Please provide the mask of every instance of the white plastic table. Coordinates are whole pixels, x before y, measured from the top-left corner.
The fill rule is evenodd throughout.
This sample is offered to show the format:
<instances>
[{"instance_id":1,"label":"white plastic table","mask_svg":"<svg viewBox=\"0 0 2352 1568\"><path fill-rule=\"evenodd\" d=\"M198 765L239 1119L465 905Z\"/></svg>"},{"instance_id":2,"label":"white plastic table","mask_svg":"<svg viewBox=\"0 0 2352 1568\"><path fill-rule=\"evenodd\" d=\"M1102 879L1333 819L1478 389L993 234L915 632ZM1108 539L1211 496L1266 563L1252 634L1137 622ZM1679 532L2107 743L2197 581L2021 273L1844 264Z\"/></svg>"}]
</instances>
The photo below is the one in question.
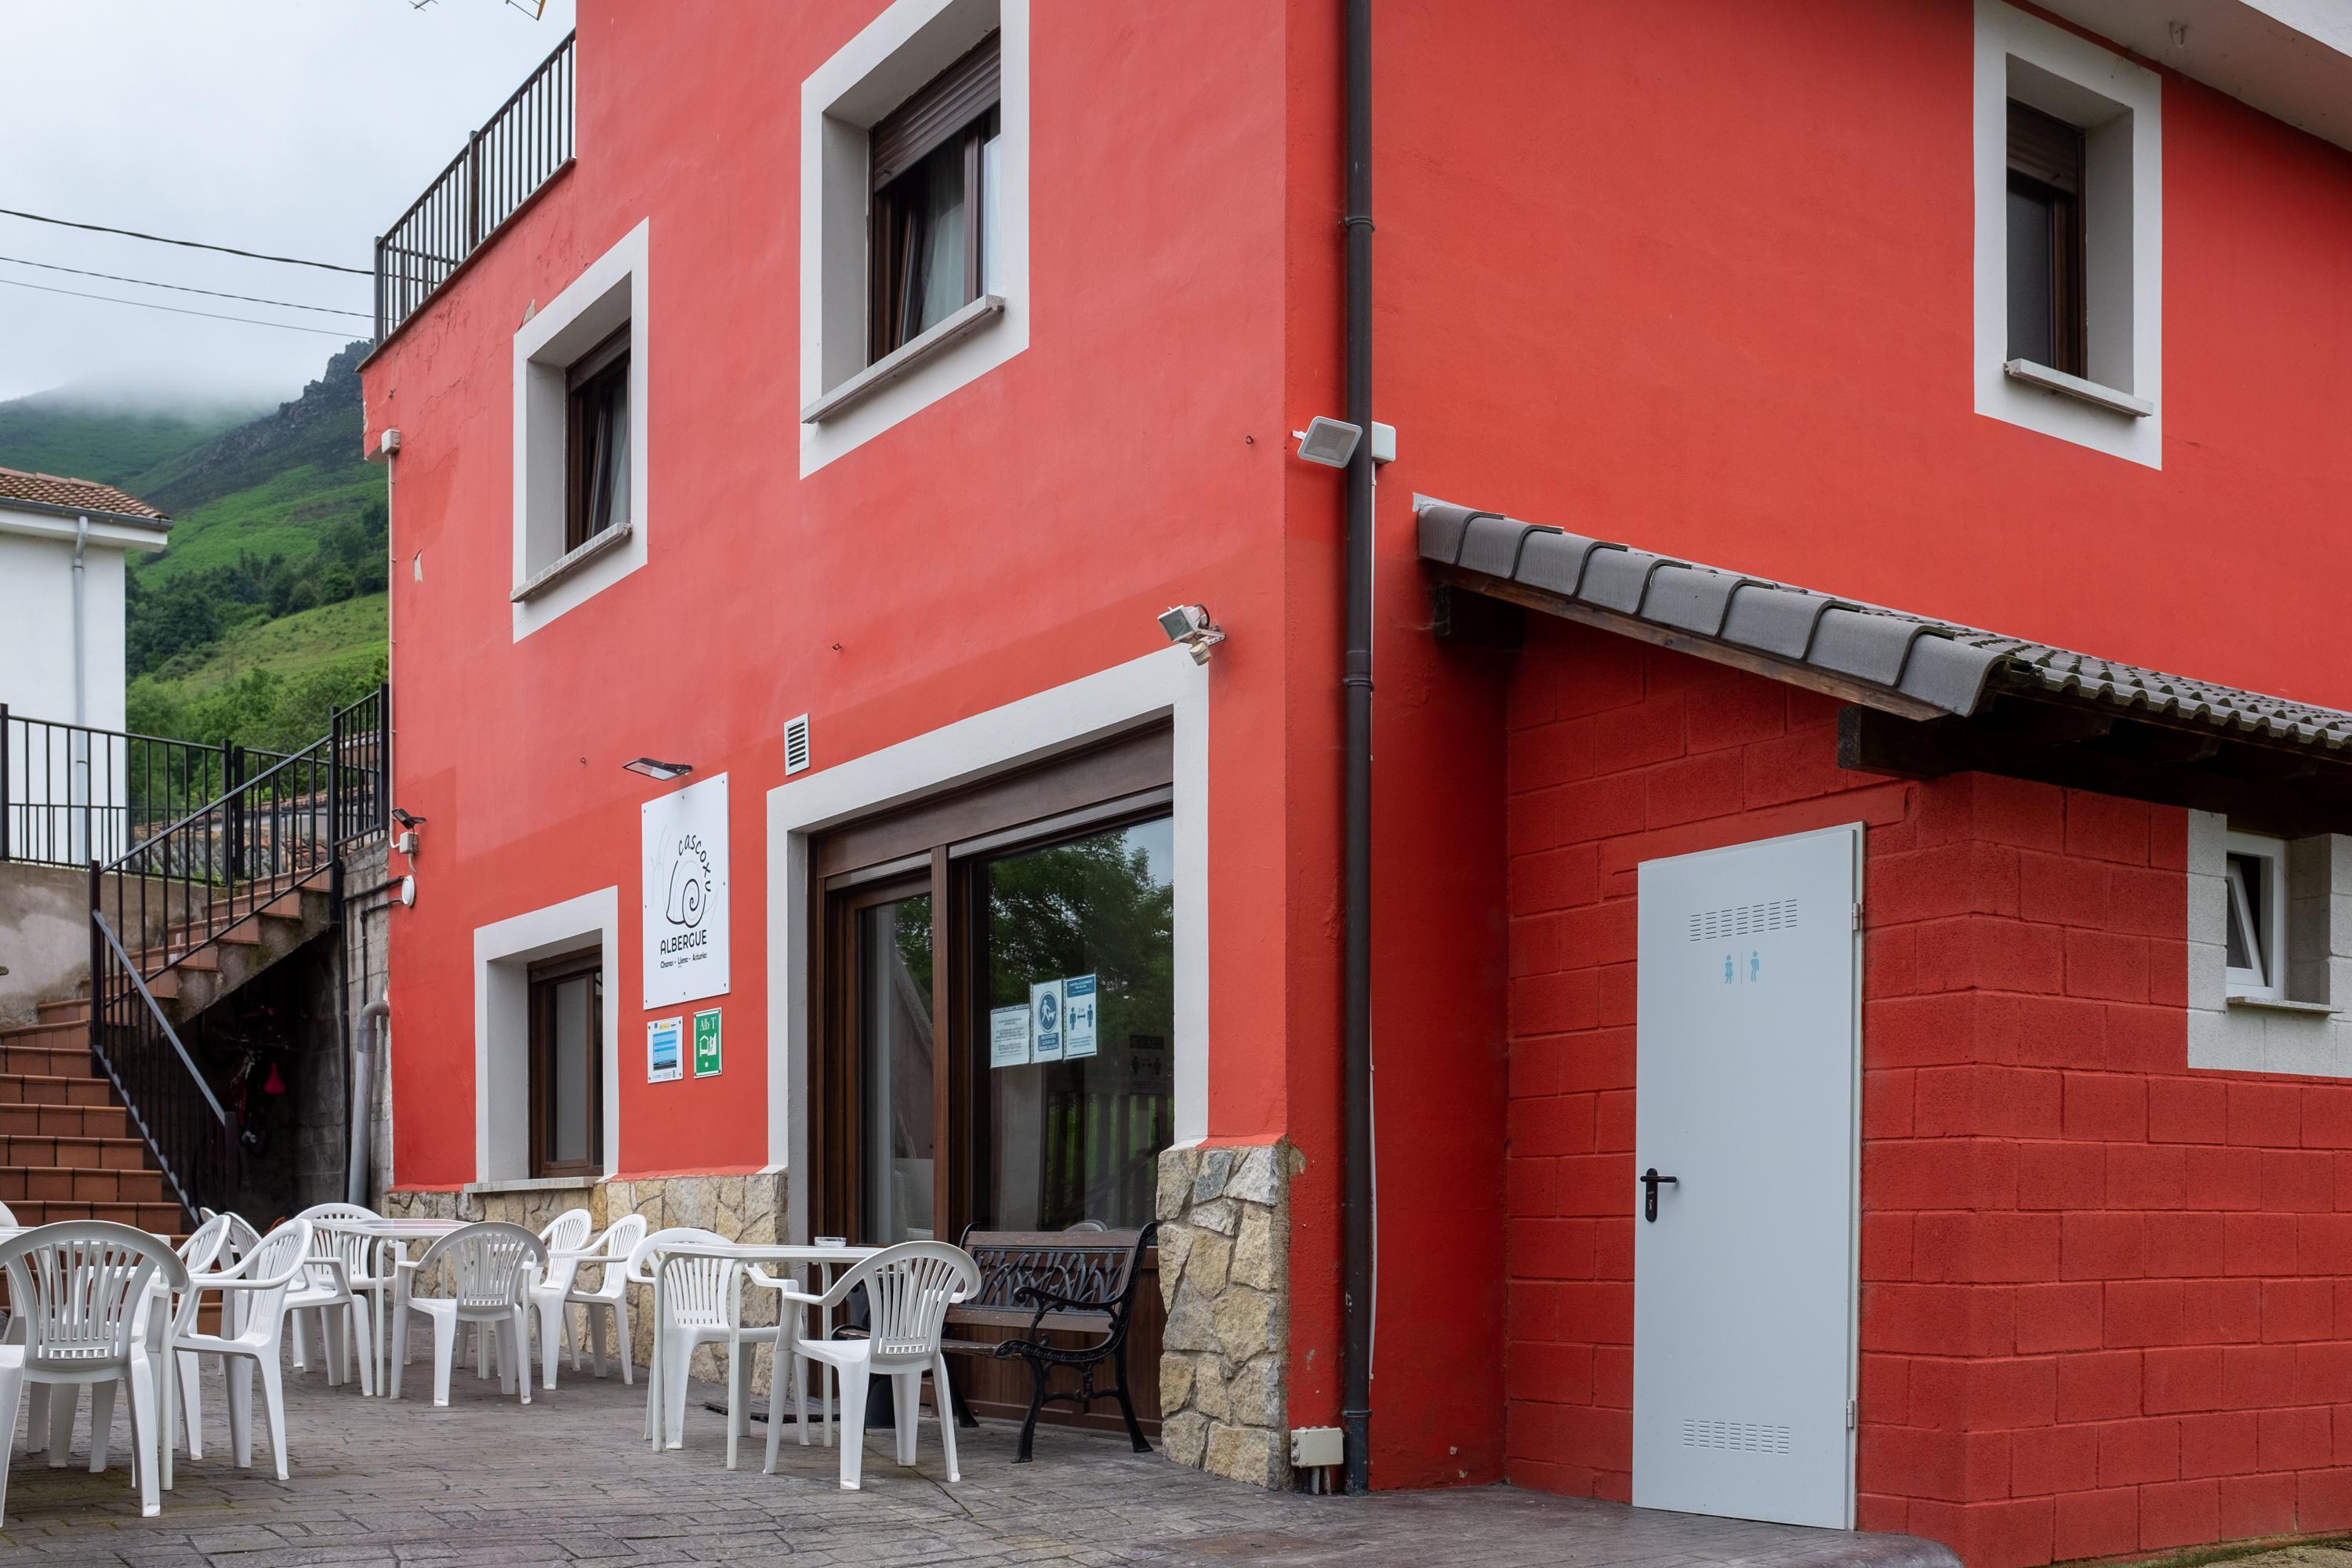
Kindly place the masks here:
<instances>
[{"instance_id":1,"label":"white plastic table","mask_svg":"<svg viewBox=\"0 0 2352 1568\"><path fill-rule=\"evenodd\" d=\"M478 1222L441 1216L381 1216L374 1219L325 1222L323 1228L371 1237L380 1242L435 1241ZM381 1320L389 1315L394 1292L387 1287L372 1292L378 1320L377 1331L383 1342L383 1352L388 1358L391 1341L391 1324ZM375 1368L378 1396L390 1398L389 1366L380 1365ZM406 1258L406 1247L399 1248L403 1262ZM362 1353L370 1353L370 1347L362 1346Z\"/></svg>"},{"instance_id":2,"label":"white plastic table","mask_svg":"<svg viewBox=\"0 0 2352 1568\"><path fill-rule=\"evenodd\" d=\"M660 1339L666 1321L662 1260L670 1256L710 1257L748 1263L814 1266L821 1271L822 1289L831 1286L834 1268L858 1263L883 1249L870 1247L828 1247L807 1244L682 1242L656 1248L648 1256L655 1284L655 1346L648 1374L648 1409L656 1414L649 1423L656 1434L648 1443L655 1449L682 1447L682 1432L668 1431L662 1385L664 1362ZM832 1383L828 1371L822 1400L828 1445L832 1428ZM829 1338L833 1315L828 1308L824 1313L820 1331ZM772 1373L769 1421L778 1418Z\"/></svg>"}]
</instances>

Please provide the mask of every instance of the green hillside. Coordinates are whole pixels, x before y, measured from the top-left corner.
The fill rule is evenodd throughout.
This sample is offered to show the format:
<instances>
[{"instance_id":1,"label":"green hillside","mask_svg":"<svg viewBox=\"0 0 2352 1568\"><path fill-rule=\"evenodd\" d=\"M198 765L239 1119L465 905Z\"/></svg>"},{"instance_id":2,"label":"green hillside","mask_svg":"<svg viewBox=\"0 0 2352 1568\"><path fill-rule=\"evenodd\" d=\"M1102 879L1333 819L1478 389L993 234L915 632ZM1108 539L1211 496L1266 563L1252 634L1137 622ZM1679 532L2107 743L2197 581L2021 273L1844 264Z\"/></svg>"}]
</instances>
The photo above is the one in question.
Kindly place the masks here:
<instances>
[{"instance_id":1,"label":"green hillside","mask_svg":"<svg viewBox=\"0 0 2352 1568\"><path fill-rule=\"evenodd\" d=\"M153 471L254 416L255 408L234 405L161 409L124 407L109 391L92 386L68 386L0 404L0 467L93 479L137 492Z\"/></svg>"},{"instance_id":2,"label":"green hillside","mask_svg":"<svg viewBox=\"0 0 2352 1568\"><path fill-rule=\"evenodd\" d=\"M367 345L356 342L334 355L298 398L253 417L232 413L109 406L102 393L72 387L0 404L0 465L113 482L172 515L168 549L133 559L127 642L133 730L193 739L286 747L322 733L327 707L353 700L381 679L384 661L387 521L384 474L360 457L362 424L357 365Z\"/></svg>"}]
</instances>

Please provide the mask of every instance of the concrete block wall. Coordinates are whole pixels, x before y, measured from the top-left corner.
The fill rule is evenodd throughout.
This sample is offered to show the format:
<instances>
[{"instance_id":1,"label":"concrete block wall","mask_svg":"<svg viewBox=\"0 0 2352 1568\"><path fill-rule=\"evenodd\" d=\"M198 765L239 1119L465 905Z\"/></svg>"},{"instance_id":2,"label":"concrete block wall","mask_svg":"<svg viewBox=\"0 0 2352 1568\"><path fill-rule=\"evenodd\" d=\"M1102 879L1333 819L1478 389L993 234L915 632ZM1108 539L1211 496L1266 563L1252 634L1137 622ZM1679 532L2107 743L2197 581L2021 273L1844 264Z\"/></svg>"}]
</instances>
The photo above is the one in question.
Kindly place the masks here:
<instances>
[{"instance_id":1,"label":"concrete block wall","mask_svg":"<svg viewBox=\"0 0 2352 1568\"><path fill-rule=\"evenodd\" d=\"M2189 1067L2187 814L1977 774L1918 784L1838 771L1833 702L1780 684L1579 628L1535 626L1514 685L1509 801L1511 937L1507 1425L1510 1479L1573 1495L1630 1496L1635 867L1643 859L1859 819L1866 823L1860 1524L1945 1541L1981 1568L2352 1527L2352 1084Z\"/></svg>"}]
</instances>

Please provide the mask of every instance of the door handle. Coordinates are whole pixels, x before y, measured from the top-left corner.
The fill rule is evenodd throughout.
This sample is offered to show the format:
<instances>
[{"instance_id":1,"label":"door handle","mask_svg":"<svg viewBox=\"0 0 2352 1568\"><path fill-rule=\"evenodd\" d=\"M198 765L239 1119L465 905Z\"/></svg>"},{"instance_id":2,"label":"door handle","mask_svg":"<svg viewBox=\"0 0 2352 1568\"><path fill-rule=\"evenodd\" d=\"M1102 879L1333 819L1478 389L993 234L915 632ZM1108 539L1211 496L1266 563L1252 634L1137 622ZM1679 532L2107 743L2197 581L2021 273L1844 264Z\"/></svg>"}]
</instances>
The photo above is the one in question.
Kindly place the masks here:
<instances>
[{"instance_id":1,"label":"door handle","mask_svg":"<svg viewBox=\"0 0 2352 1568\"><path fill-rule=\"evenodd\" d=\"M1678 1178L1669 1175L1662 1175L1653 1165L1639 1177L1645 1189L1644 1203L1644 1219L1651 1224L1656 1222L1658 1210L1658 1189L1661 1184L1678 1184Z\"/></svg>"}]
</instances>

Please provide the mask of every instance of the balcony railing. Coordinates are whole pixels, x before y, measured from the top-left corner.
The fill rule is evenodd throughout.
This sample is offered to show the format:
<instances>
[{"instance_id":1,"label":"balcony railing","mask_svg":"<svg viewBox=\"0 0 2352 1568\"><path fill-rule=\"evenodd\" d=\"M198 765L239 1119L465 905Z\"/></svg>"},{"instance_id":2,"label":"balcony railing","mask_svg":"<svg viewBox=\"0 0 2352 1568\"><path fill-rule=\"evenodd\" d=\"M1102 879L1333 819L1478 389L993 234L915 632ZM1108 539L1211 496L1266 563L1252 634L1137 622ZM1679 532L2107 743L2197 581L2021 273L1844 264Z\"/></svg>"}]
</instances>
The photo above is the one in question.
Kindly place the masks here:
<instances>
[{"instance_id":1,"label":"balcony railing","mask_svg":"<svg viewBox=\"0 0 2352 1568\"><path fill-rule=\"evenodd\" d=\"M573 157L575 35L569 35L481 128L468 136L467 143L375 246L375 342L381 343L419 310L464 262Z\"/></svg>"}]
</instances>

